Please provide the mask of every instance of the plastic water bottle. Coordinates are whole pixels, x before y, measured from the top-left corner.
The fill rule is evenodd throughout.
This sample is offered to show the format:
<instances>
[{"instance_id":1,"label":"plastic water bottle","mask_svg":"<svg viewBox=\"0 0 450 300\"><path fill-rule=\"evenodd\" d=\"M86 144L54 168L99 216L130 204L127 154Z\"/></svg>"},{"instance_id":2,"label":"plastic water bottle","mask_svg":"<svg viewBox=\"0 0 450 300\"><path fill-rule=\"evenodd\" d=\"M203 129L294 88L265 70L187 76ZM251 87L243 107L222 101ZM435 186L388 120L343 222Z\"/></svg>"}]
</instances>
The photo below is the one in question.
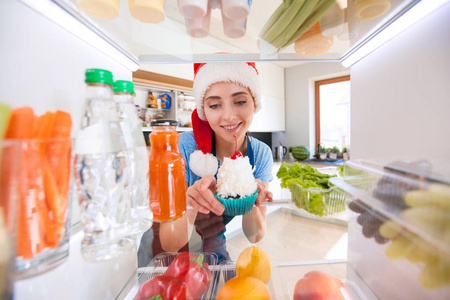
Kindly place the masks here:
<instances>
[{"instance_id":1,"label":"plastic water bottle","mask_svg":"<svg viewBox=\"0 0 450 300\"><path fill-rule=\"evenodd\" d=\"M75 141L74 154L75 186L77 191L84 234L81 244L81 253L86 260L93 261L108 260L134 249L134 241L128 238L131 220L130 215L131 208L130 161L126 148L116 107L113 97L113 77L111 72L99 69L87 69L86 74L86 98L79 132Z\"/></svg>"},{"instance_id":2,"label":"plastic water bottle","mask_svg":"<svg viewBox=\"0 0 450 300\"><path fill-rule=\"evenodd\" d=\"M131 180L131 223L130 234L136 234L144 232L150 228L152 224L152 214L149 205L149 159L144 136L141 129L141 122L137 115L133 101L134 87L133 82L120 80L114 82L114 98L118 110L120 123L130 160Z\"/></svg>"}]
</instances>

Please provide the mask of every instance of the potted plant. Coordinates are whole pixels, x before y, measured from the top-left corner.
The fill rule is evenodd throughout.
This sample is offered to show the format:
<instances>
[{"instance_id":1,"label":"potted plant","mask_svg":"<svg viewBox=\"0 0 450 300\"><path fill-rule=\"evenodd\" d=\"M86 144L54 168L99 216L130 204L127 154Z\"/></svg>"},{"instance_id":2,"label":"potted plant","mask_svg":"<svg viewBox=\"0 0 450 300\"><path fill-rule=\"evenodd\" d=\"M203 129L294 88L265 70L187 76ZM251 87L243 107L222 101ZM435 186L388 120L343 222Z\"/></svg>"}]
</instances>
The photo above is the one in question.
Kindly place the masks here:
<instances>
[{"instance_id":1,"label":"potted plant","mask_svg":"<svg viewBox=\"0 0 450 300\"><path fill-rule=\"evenodd\" d=\"M327 148L323 147L319 147L319 159L321 160L325 160L327 156Z\"/></svg>"},{"instance_id":2,"label":"potted plant","mask_svg":"<svg viewBox=\"0 0 450 300\"><path fill-rule=\"evenodd\" d=\"M349 158L349 153L346 147L345 146L342 150L343 157L344 161L347 161Z\"/></svg>"},{"instance_id":3,"label":"potted plant","mask_svg":"<svg viewBox=\"0 0 450 300\"><path fill-rule=\"evenodd\" d=\"M330 154L330 159L332 160L336 160L337 158L337 154L340 153L340 149L336 146L335 145L332 149L331 147Z\"/></svg>"}]
</instances>

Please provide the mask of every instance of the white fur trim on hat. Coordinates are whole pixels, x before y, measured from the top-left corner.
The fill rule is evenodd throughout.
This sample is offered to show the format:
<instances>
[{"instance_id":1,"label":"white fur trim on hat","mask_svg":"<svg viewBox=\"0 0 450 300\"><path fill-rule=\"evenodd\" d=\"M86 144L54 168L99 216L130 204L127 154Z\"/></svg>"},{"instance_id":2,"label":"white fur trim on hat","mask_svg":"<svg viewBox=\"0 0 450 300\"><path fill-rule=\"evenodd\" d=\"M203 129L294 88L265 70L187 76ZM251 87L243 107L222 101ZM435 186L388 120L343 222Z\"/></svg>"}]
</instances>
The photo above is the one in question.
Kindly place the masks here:
<instances>
[{"instance_id":1,"label":"white fur trim on hat","mask_svg":"<svg viewBox=\"0 0 450 300\"><path fill-rule=\"evenodd\" d=\"M201 177L208 175L213 175L213 176L217 173L218 167L218 162L216 157L210 153L205 154L200 150L196 150L190 154L189 162L189 166L192 172L197 175Z\"/></svg>"},{"instance_id":2,"label":"white fur trim on hat","mask_svg":"<svg viewBox=\"0 0 450 300\"><path fill-rule=\"evenodd\" d=\"M212 84L219 82L233 82L239 84L244 87L249 89L255 101L255 113L261 108L261 100L260 79L255 68L244 62L218 62L216 63L207 63L200 68L197 73L194 80L193 87L194 95L199 118L203 120L206 120L203 107L203 101L206 91L210 88Z\"/></svg>"}]
</instances>

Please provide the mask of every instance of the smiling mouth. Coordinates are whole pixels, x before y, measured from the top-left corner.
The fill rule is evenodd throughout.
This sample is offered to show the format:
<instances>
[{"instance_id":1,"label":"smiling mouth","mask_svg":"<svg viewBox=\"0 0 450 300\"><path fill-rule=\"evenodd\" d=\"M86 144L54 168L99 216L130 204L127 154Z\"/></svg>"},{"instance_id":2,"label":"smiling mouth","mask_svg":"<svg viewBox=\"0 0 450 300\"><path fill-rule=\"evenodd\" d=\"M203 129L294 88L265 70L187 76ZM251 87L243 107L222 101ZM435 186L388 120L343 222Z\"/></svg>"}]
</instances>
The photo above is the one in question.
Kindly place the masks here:
<instances>
[{"instance_id":1,"label":"smiling mouth","mask_svg":"<svg viewBox=\"0 0 450 300\"><path fill-rule=\"evenodd\" d=\"M221 127L224 128L226 131L231 132L235 131L240 127L241 123L238 123L238 124L223 126Z\"/></svg>"}]
</instances>

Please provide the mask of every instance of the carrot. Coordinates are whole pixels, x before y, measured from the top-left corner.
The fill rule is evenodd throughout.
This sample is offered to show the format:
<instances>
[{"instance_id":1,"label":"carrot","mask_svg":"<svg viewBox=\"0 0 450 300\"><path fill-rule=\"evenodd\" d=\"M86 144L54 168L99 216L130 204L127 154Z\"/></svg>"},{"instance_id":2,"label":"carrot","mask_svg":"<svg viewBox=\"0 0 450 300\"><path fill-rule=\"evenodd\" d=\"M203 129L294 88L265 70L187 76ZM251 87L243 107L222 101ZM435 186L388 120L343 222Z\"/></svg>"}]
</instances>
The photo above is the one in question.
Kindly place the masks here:
<instances>
[{"instance_id":1,"label":"carrot","mask_svg":"<svg viewBox=\"0 0 450 300\"><path fill-rule=\"evenodd\" d=\"M39 182L36 185L36 189L40 192L36 196L36 208L40 219L43 223L43 231L41 232L41 236L45 241L49 247L57 247L57 236L55 228L54 215L50 214L53 211L52 206L59 194L56 187L54 179L49 168L46 153L52 133L55 121L55 114L51 112L46 112L45 114L39 117L35 137L37 141L31 141L36 143L37 149L38 153L30 153L33 155L32 159L36 159L36 168L40 171L36 174ZM41 162L38 165L37 161Z\"/></svg>"},{"instance_id":2,"label":"carrot","mask_svg":"<svg viewBox=\"0 0 450 300\"><path fill-rule=\"evenodd\" d=\"M15 109L12 111L8 127L6 131L5 138L22 139L31 138L33 131L30 127L30 122L33 123L34 115L33 109L30 107L23 107L21 108Z\"/></svg>"},{"instance_id":3,"label":"carrot","mask_svg":"<svg viewBox=\"0 0 450 300\"><path fill-rule=\"evenodd\" d=\"M24 141L21 155L20 180L21 186L20 190L18 234L17 239L17 254L25 259L31 258L42 251L48 244L43 237L43 233L45 225L37 203L43 196L42 179L42 172L39 167L39 155L35 154L39 152L37 145L30 140Z\"/></svg>"},{"instance_id":4,"label":"carrot","mask_svg":"<svg viewBox=\"0 0 450 300\"><path fill-rule=\"evenodd\" d=\"M55 121L55 114L51 112L48 112L43 115L39 117L38 118L37 129L35 135L33 136L34 138L43 139L47 139L52 137L52 133Z\"/></svg>"},{"instance_id":5,"label":"carrot","mask_svg":"<svg viewBox=\"0 0 450 300\"><path fill-rule=\"evenodd\" d=\"M54 126L51 136L53 139L50 143L47 155L49 162L50 172L56 180L56 188L59 192L58 196L53 198L48 198L49 201L54 201L53 203L49 203L53 213L58 239L63 234L66 221L65 216L68 204L68 194L70 178L70 167L71 145L70 134L71 136L72 122L71 115L66 112L58 110L55 114Z\"/></svg>"},{"instance_id":6,"label":"carrot","mask_svg":"<svg viewBox=\"0 0 450 300\"><path fill-rule=\"evenodd\" d=\"M29 167L27 163L27 152L26 147L21 147L20 154L21 158L19 168L20 172L19 176L20 188L18 205L17 210L18 218L17 231L17 255L23 257L24 259L33 257L34 253L32 246L40 243L32 233L31 231L36 222L31 210L28 205L27 201L32 201L33 197L27 197L29 192L28 185L27 171ZM22 107L12 111L9 123L5 134L5 138L16 139L27 139L31 137L34 131L33 124L35 119L34 110L30 107Z\"/></svg>"}]
</instances>

